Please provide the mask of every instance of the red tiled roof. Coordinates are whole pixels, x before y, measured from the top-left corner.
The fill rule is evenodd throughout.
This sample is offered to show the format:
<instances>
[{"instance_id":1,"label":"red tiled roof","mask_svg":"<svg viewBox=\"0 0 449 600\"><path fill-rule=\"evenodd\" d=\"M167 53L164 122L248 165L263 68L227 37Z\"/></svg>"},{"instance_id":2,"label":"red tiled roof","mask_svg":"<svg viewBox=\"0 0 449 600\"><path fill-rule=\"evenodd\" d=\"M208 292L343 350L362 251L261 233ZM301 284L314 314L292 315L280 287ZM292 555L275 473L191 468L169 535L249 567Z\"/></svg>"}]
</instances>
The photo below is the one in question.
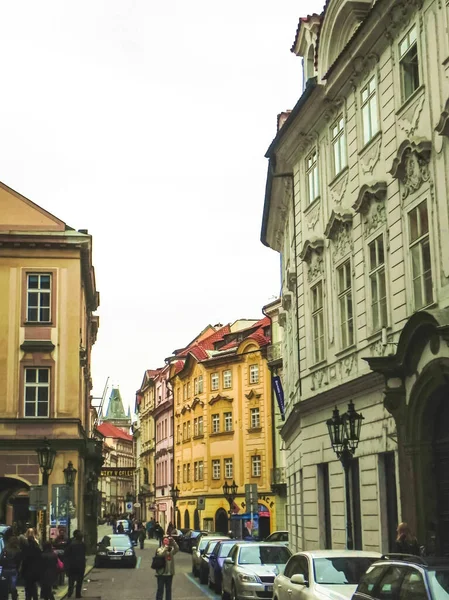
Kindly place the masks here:
<instances>
[{"instance_id":1,"label":"red tiled roof","mask_svg":"<svg viewBox=\"0 0 449 600\"><path fill-rule=\"evenodd\" d=\"M247 338L245 339L251 339L255 341L262 347L270 344L270 339L266 336L263 334L263 330L264 329L260 328L257 330Z\"/></svg>"},{"instance_id":2,"label":"red tiled roof","mask_svg":"<svg viewBox=\"0 0 449 600\"><path fill-rule=\"evenodd\" d=\"M177 361L175 364L175 374L179 373L183 368L184 364L183 361Z\"/></svg>"},{"instance_id":3,"label":"red tiled roof","mask_svg":"<svg viewBox=\"0 0 449 600\"><path fill-rule=\"evenodd\" d=\"M133 436L127 433L123 430L111 423L107 422L103 422L102 424L97 427L97 429L100 433L106 437L123 439L129 441L133 441Z\"/></svg>"}]
</instances>

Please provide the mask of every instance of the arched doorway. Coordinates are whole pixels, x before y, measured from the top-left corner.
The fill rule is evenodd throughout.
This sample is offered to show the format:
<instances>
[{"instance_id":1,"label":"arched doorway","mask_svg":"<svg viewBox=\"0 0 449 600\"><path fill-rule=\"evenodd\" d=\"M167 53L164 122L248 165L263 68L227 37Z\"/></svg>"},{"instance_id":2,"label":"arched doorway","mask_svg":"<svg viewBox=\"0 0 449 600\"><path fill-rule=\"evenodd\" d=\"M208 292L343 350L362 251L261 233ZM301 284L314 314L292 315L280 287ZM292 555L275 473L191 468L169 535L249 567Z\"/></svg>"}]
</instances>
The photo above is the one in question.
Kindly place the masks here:
<instances>
[{"instance_id":1,"label":"arched doorway","mask_svg":"<svg viewBox=\"0 0 449 600\"><path fill-rule=\"evenodd\" d=\"M258 531L258 536L260 540L264 540L269 535L271 531L270 518L270 512L268 508L261 504L259 504L259 508Z\"/></svg>"},{"instance_id":2,"label":"arched doorway","mask_svg":"<svg viewBox=\"0 0 449 600\"><path fill-rule=\"evenodd\" d=\"M34 526L36 513L29 511L29 485L24 481L11 477L0 477L0 522L7 524L18 523L20 530L24 528L26 523L29 522Z\"/></svg>"},{"instance_id":3,"label":"arched doorway","mask_svg":"<svg viewBox=\"0 0 449 600\"><path fill-rule=\"evenodd\" d=\"M194 512L194 529L196 530L200 530L200 519L199 510L196 508Z\"/></svg>"},{"instance_id":4,"label":"arched doorway","mask_svg":"<svg viewBox=\"0 0 449 600\"><path fill-rule=\"evenodd\" d=\"M219 508L215 515L215 531L221 533L225 535L227 534L229 529L228 524L228 514L223 508Z\"/></svg>"},{"instance_id":5,"label":"arched doorway","mask_svg":"<svg viewBox=\"0 0 449 600\"><path fill-rule=\"evenodd\" d=\"M181 514L179 510L177 508L176 511L176 525L177 529L181 529Z\"/></svg>"},{"instance_id":6,"label":"arched doorway","mask_svg":"<svg viewBox=\"0 0 449 600\"><path fill-rule=\"evenodd\" d=\"M435 414L434 447L433 446L434 456L436 487L437 490L436 497L437 521L435 531L438 531L439 539L434 541L438 543L438 552L444 556L449 556L449 386L445 386L435 393L435 400L438 404ZM433 524L430 522L429 530Z\"/></svg>"},{"instance_id":7,"label":"arched doorway","mask_svg":"<svg viewBox=\"0 0 449 600\"><path fill-rule=\"evenodd\" d=\"M184 527L187 529L191 528L190 527L190 515L188 509L185 509L184 514Z\"/></svg>"}]
</instances>

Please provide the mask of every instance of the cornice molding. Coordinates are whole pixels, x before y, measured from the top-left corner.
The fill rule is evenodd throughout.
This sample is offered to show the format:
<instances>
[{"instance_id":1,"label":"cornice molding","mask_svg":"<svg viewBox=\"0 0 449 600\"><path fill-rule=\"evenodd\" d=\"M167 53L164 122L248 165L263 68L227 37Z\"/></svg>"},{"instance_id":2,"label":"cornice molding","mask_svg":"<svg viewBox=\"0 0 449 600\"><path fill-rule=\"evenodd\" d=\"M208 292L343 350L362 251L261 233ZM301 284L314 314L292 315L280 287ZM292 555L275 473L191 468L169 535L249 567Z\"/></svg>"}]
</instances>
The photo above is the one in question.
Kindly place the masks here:
<instances>
[{"instance_id":1,"label":"cornice molding","mask_svg":"<svg viewBox=\"0 0 449 600\"><path fill-rule=\"evenodd\" d=\"M232 403L234 399L228 396L223 396L219 394L217 394L217 396L211 398L208 403L211 406L217 402L221 401L221 400Z\"/></svg>"}]
</instances>

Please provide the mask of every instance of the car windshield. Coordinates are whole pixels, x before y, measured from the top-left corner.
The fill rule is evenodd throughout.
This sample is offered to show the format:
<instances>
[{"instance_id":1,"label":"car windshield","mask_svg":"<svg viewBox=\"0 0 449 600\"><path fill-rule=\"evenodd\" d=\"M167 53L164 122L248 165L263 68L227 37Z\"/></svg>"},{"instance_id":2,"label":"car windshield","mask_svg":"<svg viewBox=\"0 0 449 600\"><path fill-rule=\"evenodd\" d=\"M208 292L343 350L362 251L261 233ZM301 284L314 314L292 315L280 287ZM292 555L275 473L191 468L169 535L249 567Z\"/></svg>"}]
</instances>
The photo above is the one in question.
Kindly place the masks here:
<instances>
[{"instance_id":1,"label":"car windshield","mask_svg":"<svg viewBox=\"0 0 449 600\"><path fill-rule=\"evenodd\" d=\"M222 543L219 552L218 556L221 557L227 557L229 554L231 549L235 544L234 540L230 543Z\"/></svg>"},{"instance_id":2,"label":"car windshield","mask_svg":"<svg viewBox=\"0 0 449 600\"><path fill-rule=\"evenodd\" d=\"M357 557L349 557L315 558L314 563L315 581L320 584L333 585L342 585L346 584L357 585L363 575L371 564L379 559L367 557Z\"/></svg>"},{"instance_id":3,"label":"car windshield","mask_svg":"<svg viewBox=\"0 0 449 600\"><path fill-rule=\"evenodd\" d=\"M101 545L108 546L112 546L124 548L129 548L131 545L131 543L128 536L122 535L112 535L108 536L104 536L101 542Z\"/></svg>"},{"instance_id":4,"label":"car windshield","mask_svg":"<svg viewBox=\"0 0 449 600\"><path fill-rule=\"evenodd\" d=\"M213 552L214 549L219 542L219 540L214 540L216 541L209 541L209 542L205 550L205 554L209 554Z\"/></svg>"},{"instance_id":5,"label":"car windshield","mask_svg":"<svg viewBox=\"0 0 449 600\"><path fill-rule=\"evenodd\" d=\"M434 570L429 570L428 573L430 586L432 590L432 598L435 600L449 600L449 569L436 569Z\"/></svg>"},{"instance_id":6,"label":"car windshield","mask_svg":"<svg viewBox=\"0 0 449 600\"><path fill-rule=\"evenodd\" d=\"M202 537L199 543L198 549L201 550L205 549L208 544L210 541L211 540L206 537L203 538Z\"/></svg>"},{"instance_id":7,"label":"car windshield","mask_svg":"<svg viewBox=\"0 0 449 600\"><path fill-rule=\"evenodd\" d=\"M239 564L257 564L261 565L268 564L285 564L290 557L290 553L285 546L261 546L249 544L240 550Z\"/></svg>"}]
</instances>

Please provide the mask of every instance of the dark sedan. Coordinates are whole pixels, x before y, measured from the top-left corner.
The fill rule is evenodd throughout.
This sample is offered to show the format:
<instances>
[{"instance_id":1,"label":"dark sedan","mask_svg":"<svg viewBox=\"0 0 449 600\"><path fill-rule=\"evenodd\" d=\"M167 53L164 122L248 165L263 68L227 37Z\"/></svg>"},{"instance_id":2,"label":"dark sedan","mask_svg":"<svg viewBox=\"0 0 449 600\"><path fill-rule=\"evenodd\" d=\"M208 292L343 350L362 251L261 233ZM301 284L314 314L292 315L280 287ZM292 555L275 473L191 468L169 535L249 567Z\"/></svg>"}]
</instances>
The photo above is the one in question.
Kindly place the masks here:
<instances>
[{"instance_id":1,"label":"dark sedan","mask_svg":"<svg viewBox=\"0 0 449 600\"><path fill-rule=\"evenodd\" d=\"M137 558L132 544L128 535L122 534L113 534L104 537L101 542L99 542L95 558L95 566L99 567L111 565L114 566L127 566L135 569L137 562Z\"/></svg>"},{"instance_id":2,"label":"dark sedan","mask_svg":"<svg viewBox=\"0 0 449 600\"><path fill-rule=\"evenodd\" d=\"M190 553L192 552L192 546L196 546L198 536L202 534L208 534L208 531L198 530L190 530L181 538L180 543L180 550Z\"/></svg>"},{"instance_id":3,"label":"dark sedan","mask_svg":"<svg viewBox=\"0 0 449 600\"><path fill-rule=\"evenodd\" d=\"M213 588L217 594L221 595L222 573L223 562L236 542L235 540L222 540L214 548L209 557L209 577L208 581L209 587Z\"/></svg>"}]
</instances>

